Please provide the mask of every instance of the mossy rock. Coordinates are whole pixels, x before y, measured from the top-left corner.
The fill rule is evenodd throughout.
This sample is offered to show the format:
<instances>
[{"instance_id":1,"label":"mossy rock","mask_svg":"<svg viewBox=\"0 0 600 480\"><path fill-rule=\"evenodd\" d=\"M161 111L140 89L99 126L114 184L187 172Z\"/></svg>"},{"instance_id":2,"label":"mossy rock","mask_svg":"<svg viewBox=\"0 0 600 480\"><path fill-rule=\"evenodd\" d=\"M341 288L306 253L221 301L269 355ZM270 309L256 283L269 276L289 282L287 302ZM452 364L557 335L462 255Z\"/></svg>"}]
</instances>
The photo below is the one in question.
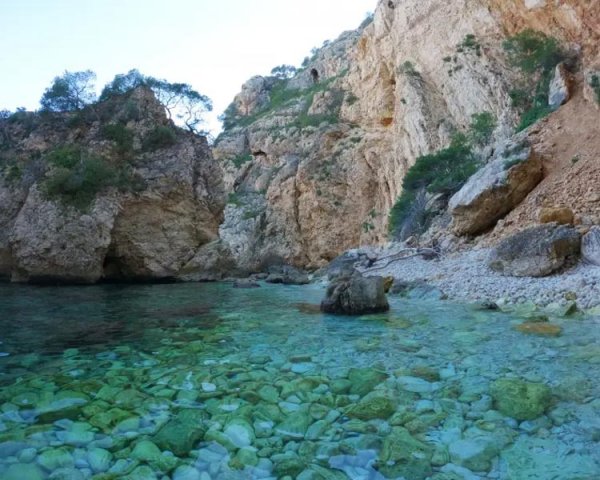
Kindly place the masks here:
<instances>
[{"instance_id":1,"label":"mossy rock","mask_svg":"<svg viewBox=\"0 0 600 480\"><path fill-rule=\"evenodd\" d=\"M406 428L398 427L394 427L389 435L384 439L383 446L379 455L378 470L388 478L393 478L402 477L413 480L423 480L432 474L431 460L433 453L433 449L429 446L413 437Z\"/></svg>"},{"instance_id":2,"label":"mossy rock","mask_svg":"<svg viewBox=\"0 0 600 480\"><path fill-rule=\"evenodd\" d=\"M396 402L387 396L381 395L373 395L362 399L359 403L350 407L347 411L348 416L362 420L387 419L392 416L396 409Z\"/></svg>"},{"instance_id":3,"label":"mossy rock","mask_svg":"<svg viewBox=\"0 0 600 480\"><path fill-rule=\"evenodd\" d=\"M388 376L382 369L374 368L353 368L349 370L348 378L352 385L349 393L364 396L372 391L374 387L387 380Z\"/></svg>"},{"instance_id":4,"label":"mossy rock","mask_svg":"<svg viewBox=\"0 0 600 480\"><path fill-rule=\"evenodd\" d=\"M204 436L206 429L204 423L205 413L199 410L181 410L178 414L166 423L157 433L152 440L163 450L168 450L179 456L184 456L188 454Z\"/></svg>"},{"instance_id":5,"label":"mossy rock","mask_svg":"<svg viewBox=\"0 0 600 480\"><path fill-rule=\"evenodd\" d=\"M489 390L494 401L495 408L505 415L520 420L532 420L542 415L551 404L552 400L551 390L545 384L525 382L519 379L507 378L496 380L491 386Z\"/></svg>"}]
</instances>

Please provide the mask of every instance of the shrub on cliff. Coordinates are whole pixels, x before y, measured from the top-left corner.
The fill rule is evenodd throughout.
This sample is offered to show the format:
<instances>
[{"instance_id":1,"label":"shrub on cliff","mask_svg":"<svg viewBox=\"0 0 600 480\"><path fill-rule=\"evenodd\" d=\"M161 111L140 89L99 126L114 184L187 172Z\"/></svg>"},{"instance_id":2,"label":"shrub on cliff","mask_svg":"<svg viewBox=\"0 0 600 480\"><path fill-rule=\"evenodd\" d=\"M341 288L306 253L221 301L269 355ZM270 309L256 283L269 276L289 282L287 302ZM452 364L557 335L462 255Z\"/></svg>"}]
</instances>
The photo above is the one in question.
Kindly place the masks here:
<instances>
[{"instance_id":1,"label":"shrub on cliff","mask_svg":"<svg viewBox=\"0 0 600 480\"><path fill-rule=\"evenodd\" d=\"M171 146L175 144L177 140L176 132L173 129L166 126L158 126L146 135L143 141L143 148L147 151L153 151Z\"/></svg>"},{"instance_id":2,"label":"shrub on cliff","mask_svg":"<svg viewBox=\"0 0 600 480\"><path fill-rule=\"evenodd\" d=\"M106 160L98 156L89 154L74 146L64 146L55 149L48 154L47 161L51 168L42 184L43 191L50 199L57 200L81 210L86 210L101 191L111 186L117 186L121 175L118 169Z\"/></svg>"},{"instance_id":3,"label":"shrub on cliff","mask_svg":"<svg viewBox=\"0 0 600 480\"><path fill-rule=\"evenodd\" d=\"M566 58L566 54L556 39L548 36L543 33L529 29L523 31L516 35L508 38L503 45L512 65L520 69L524 73L523 84L511 91L511 98L514 106L522 110L522 117L516 131L523 130L553 111L548 106L549 87L555 67Z\"/></svg>"},{"instance_id":4,"label":"shrub on cliff","mask_svg":"<svg viewBox=\"0 0 600 480\"><path fill-rule=\"evenodd\" d=\"M122 154L128 153L133 150L133 132L124 125L120 123L115 124L110 124L102 126L102 135L108 140L115 142L118 152Z\"/></svg>"},{"instance_id":5,"label":"shrub on cliff","mask_svg":"<svg viewBox=\"0 0 600 480\"><path fill-rule=\"evenodd\" d=\"M396 238L404 238L415 233L420 233L426 229L430 213L428 209L427 194L440 194L444 197L448 197L460 189L467 179L477 171L478 161L473 152L467 136L463 134L457 134L453 138L449 146L434 153L418 157L415 163L408 171L403 180L403 191L390 212L389 231Z\"/></svg>"},{"instance_id":6,"label":"shrub on cliff","mask_svg":"<svg viewBox=\"0 0 600 480\"><path fill-rule=\"evenodd\" d=\"M469 136L473 144L481 146L488 144L492 137L494 131L497 125L496 117L491 112L484 112L472 115L472 123L471 121Z\"/></svg>"}]
</instances>

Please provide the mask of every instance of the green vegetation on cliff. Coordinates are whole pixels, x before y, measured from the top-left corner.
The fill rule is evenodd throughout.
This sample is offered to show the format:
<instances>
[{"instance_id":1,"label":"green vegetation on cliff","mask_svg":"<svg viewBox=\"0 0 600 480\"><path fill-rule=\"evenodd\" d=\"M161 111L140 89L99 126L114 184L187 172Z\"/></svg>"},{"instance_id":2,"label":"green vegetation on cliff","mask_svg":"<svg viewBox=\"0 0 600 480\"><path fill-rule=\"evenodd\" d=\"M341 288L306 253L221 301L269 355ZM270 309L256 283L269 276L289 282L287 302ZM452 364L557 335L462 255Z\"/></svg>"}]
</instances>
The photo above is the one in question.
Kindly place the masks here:
<instances>
[{"instance_id":1,"label":"green vegetation on cliff","mask_svg":"<svg viewBox=\"0 0 600 480\"><path fill-rule=\"evenodd\" d=\"M483 112L472 116L472 121L467 135L459 133L454 135L449 146L434 153L418 157L415 163L408 171L404 178L402 193L396 202L390 213L389 226L389 233L395 237L405 238L413 234L422 232L426 229L431 218L431 209L429 204L432 196L438 195L446 199L460 189L470 176L476 172L479 166L479 160L473 150L474 146L482 146L490 142L496 123L496 118L491 112Z\"/></svg>"},{"instance_id":2,"label":"green vegetation on cliff","mask_svg":"<svg viewBox=\"0 0 600 480\"><path fill-rule=\"evenodd\" d=\"M552 110L548 102L550 84L555 67L566 58L566 54L556 39L531 29L527 29L507 39L503 45L512 65L520 69L523 74L523 83L513 90L510 95L514 106L520 109L522 114L520 123L517 128L517 132L523 130L549 114Z\"/></svg>"},{"instance_id":3,"label":"green vegetation on cliff","mask_svg":"<svg viewBox=\"0 0 600 480\"><path fill-rule=\"evenodd\" d=\"M41 184L42 189L49 199L57 200L81 210L88 209L98 194L109 187L114 187L123 190L130 189L132 184L127 168L123 165L118 165L104 158L84 150L76 145L65 145L49 152L45 158L50 169L47 175Z\"/></svg>"}]
</instances>

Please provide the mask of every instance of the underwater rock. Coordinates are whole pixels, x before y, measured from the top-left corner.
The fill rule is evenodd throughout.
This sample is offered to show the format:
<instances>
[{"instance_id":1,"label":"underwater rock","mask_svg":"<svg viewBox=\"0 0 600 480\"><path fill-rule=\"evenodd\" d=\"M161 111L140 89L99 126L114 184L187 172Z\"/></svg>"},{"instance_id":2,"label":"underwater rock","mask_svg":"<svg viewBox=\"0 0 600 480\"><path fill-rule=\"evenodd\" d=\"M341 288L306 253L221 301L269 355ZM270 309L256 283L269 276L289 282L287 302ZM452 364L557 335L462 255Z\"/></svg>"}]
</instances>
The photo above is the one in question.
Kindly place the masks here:
<instances>
[{"instance_id":1,"label":"underwater rock","mask_svg":"<svg viewBox=\"0 0 600 480\"><path fill-rule=\"evenodd\" d=\"M276 432L283 436L298 439L303 439L311 422L307 412L299 411L291 414L284 419L276 428Z\"/></svg>"},{"instance_id":2,"label":"underwater rock","mask_svg":"<svg viewBox=\"0 0 600 480\"><path fill-rule=\"evenodd\" d=\"M525 437L519 438L511 448L502 453L501 458L506 462L507 476L511 480L526 480L547 478L566 479L596 479L598 475L597 465L591 456L584 456L575 452L571 445L561 443L555 440Z\"/></svg>"},{"instance_id":3,"label":"underwater rock","mask_svg":"<svg viewBox=\"0 0 600 480\"><path fill-rule=\"evenodd\" d=\"M143 440L137 443L131 455L132 458L149 464L152 468L166 472L172 470L177 464L177 458L169 454L164 453L152 442L147 440Z\"/></svg>"},{"instance_id":4,"label":"underwater rock","mask_svg":"<svg viewBox=\"0 0 600 480\"><path fill-rule=\"evenodd\" d=\"M359 403L352 406L347 410L347 415L362 420L387 419L396 411L396 404L392 399L387 396L374 392L374 394L364 397Z\"/></svg>"},{"instance_id":5,"label":"underwater rock","mask_svg":"<svg viewBox=\"0 0 600 480\"><path fill-rule=\"evenodd\" d=\"M388 379L388 374L381 369L375 368L350 368L348 375L348 380L351 385L349 390L351 394L356 394L361 396L364 396L370 392L378 385ZM345 387L346 383L341 382Z\"/></svg>"},{"instance_id":6,"label":"underwater rock","mask_svg":"<svg viewBox=\"0 0 600 480\"><path fill-rule=\"evenodd\" d=\"M41 470L36 466L32 464L12 464L2 476L3 480L43 480L44 476Z\"/></svg>"},{"instance_id":7,"label":"underwater rock","mask_svg":"<svg viewBox=\"0 0 600 480\"><path fill-rule=\"evenodd\" d=\"M456 441L451 443L449 447L449 452L452 462L459 465L475 471L489 471L492 466L492 461L498 452L494 445L488 440L481 438L475 438Z\"/></svg>"},{"instance_id":8,"label":"underwater rock","mask_svg":"<svg viewBox=\"0 0 600 480\"><path fill-rule=\"evenodd\" d=\"M514 327L517 331L528 334L540 336L551 337L556 337L560 336L562 332L562 328L557 325L548 323L532 322L525 322Z\"/></svg>"},{"instance_id":9,"label":"underwater rock","mask_svg":"<svg viewBox=\"0 0 600 480\"><path fill-rule=\"evenodd\" d=\"M163 450L168 450L179 456L186 456L204 436L206 429L204 423L205 415L201 410L185 409L179 412L162 427L153 438L154 442Z\"/></svg>"},{"instance_id":10,"label":"underwater rock","mask_svg":"<svg viewBox=\"0 0 600 480\"><path fill-rule=\"evenodd\" d=\"M358 315L384 312L389 310L389 304L386 297L385 290L385 282L383 277L364 277L355 271L351 276L345 277L340 277L332 281L329 286L326 293L326 297L321 304L321 310L326 313L345 315Z\"/></svg>"},{"instance_id":11,"label":"underwater rock","mask_svg":"<svg viewBox=\"0 0 600 480\"><path fill-rule=\"evenodd\" d=\"M277 478L282 478L288 476L294 478L305 468L305 464L301 458L295 453L291 452L273 456L274 464L274 472L277 476Z\"/></svg>"},{"instance_id":12,"label":"underwater rock","mask_svg":"<svg viewBox=\"0 0 600 480\"><path fill-rule=\"evenodd\" d=\"M191 466L183 465L175 470L173 474L173 480L202 480L201 473L195 468Z\"/></svg>"},{"instance_id":13,"label":"underwater rock","mask_svg":"<svg viewBox=\"0 0 600 480\"><path fill-rule=\"evenodd\" d=\"M495 407L504 415L520 420L532 420L542 415L551 403L551 391L546 385L537 383L531 383L513 378L504 378L495 381L490 388L490 392L493 399Z\"/></svg>"},{"instance_id":14,"label":"underwater rock","mask_svg":"<svg viewBox=\"0 0 600 480\"><path fill-rule=\"evenodd\" d=\"M48 478L48 480L85 480L86 477L84 475L79 469L73 468L60 468L52 472Z\"/></svg>"},{"instance_id":15,"label":"underwater rock","mask_svg":"<svg viewBox=\"0 0 600 480\"><path fill-rule=\"evenodd\" d=\"M225 428L223 433L235 447L239 448L248 447L253 443L255 436L252 426L245 420L237 418L229 422Z\"/></svg>"},{"instance_id":16,"label":"underwater rock","mask_svg":"<svg viewBox=\"0 0 600 480\"><path fill-rule=\"evenodd\" d=\"M391 433L384 439L382 449L379 455L379 471L389 478L403 477L413 480L423 480L432 474L431 459L433 453L433 449L424 443L414 438L407 429L400 427L393 427Z\"/></svg>"},{"instance_id":17,"label":"underwater rock","mask_svg":"<svg viewBox=\"0 0 600 480\"><path fill-rule=\"evenodd\" d=\"M88 451L87 460L94 473L100 473L104 472L109 469L112 459L112 454L108 451L104 449L100 448L93 448Z\"/></svg>"},{"instance_id":18,"label":"underwater rock","mask_svg":"<svg viewBox=\"0 0 600 480\"><path fill-rule=\"evenodd\" d=\"M67 448L62 447L60 448L55 448L43 451L37 458L37 463L45 469L49 471L52 471L62 467L73 467L74 463L73 457Z\"/></svg>"}]
</instances>

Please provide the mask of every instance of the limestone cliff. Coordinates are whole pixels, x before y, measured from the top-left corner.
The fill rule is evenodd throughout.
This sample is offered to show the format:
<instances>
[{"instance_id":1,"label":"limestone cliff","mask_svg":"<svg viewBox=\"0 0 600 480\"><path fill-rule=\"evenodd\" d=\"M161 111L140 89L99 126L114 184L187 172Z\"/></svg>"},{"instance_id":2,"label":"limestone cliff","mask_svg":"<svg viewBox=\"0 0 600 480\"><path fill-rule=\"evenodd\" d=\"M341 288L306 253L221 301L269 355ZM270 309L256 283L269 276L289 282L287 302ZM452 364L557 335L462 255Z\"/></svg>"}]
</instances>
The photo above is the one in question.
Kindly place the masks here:
<instances>
[{"instance_id":1,"label":"limestone cliff","mask_svg":"<svg viewBox=\"0 0 600 480\"><path fill-rule=\"evenodd\" d=\"M2 136L0 193L0 275L18 282L51 282L92 283L102 279L121 280L153 280L174 278L203 245L215 239L222 216L224 197L221 170L212 158L206 139L175 127L149 89L141 88L92 106L81 112L60 114L19 112L0 122Z\"/></svg>"},{"instance_id":2,"label":"limestone cliff","mask_svg":"<svg viewBox=\"0 0 600 480\"><path fill-rule=\"evenodd\" d=\"M507 36L531 28L556 37L578 62L575 69L590 106L594 100L586 78L599 67L600 6L597 1L493 0L457 0L453 1L380 0L372 22L322 47L291 80L256 77L247 82L226 113L225 131L218 140L213 155L223 165L229 198L219 236L242 266L251 270L278 259L303 267L319 268L347 248L387 241L388 213L400 193L403 177L418 157L447 145L452 133L466 130L474 113L491 112L498 120L491 144L512 136L518 117L508 94L519 80L519 72L509 63L502 45Z\"/></svg>"}]
</instances>

